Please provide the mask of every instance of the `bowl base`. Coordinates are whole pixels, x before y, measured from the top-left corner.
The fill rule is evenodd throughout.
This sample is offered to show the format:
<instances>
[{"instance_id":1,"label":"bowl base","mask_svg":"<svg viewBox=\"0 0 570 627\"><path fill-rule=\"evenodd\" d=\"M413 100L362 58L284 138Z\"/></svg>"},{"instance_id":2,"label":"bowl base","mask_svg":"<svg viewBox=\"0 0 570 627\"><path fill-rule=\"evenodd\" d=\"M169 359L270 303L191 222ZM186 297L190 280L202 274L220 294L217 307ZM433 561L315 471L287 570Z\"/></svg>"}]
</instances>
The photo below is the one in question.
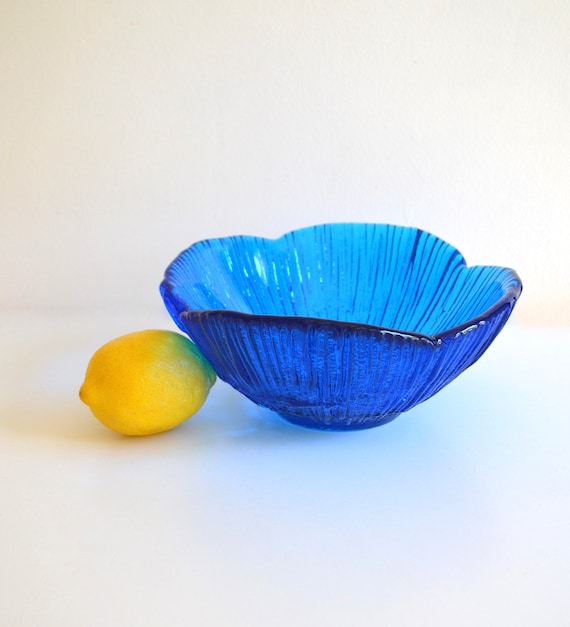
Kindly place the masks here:
<instances>
[{"instance_id":1,"label":"bowl base","mask_svg":"<svg viewBox=\"0 0 570 627\"><path fill-rule=\"evenodd\" d=\"M314 418L300 416L278 412L277 414L283 419L292 424L313 430L326 431L353 431L369 429L387 424L399 416L401 412L378 416L369 417L361 419L347 420L341 420L329 422L320 421Z\"/></svg>"}]
</instances>

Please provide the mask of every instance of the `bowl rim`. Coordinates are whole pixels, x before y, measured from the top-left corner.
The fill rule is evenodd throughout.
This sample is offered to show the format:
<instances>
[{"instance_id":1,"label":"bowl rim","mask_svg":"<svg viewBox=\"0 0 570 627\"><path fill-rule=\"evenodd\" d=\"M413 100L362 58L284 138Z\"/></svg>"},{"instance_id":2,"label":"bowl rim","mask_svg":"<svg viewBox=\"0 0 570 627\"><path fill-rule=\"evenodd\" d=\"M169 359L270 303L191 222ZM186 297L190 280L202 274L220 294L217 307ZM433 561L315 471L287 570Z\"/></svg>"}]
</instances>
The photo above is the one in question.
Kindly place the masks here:
<instances>
[{"instance_id":1,"label":"bowl rim","mask_svg":"<svg viewBox=\"0 0 570 627\"><path fill-rule=\"evenodd\" d=\"M293 229L275 238L247 235L233 235L222 237L208 238L197 241L180 252L166 268L163 280L160 284L160 292L165 303L168 294L178 301L183 302L177 297L175 284L170 279L173 267L193 248L215 242L244 239L248 238L273 242L284 240L293 234L318 228L352 226L386 226L398 229L413 230L419 234L424 233L451 247L459 257L459 264L465 268L495 268L503 270L510 275L512 281L500 299L479 315L434 335L360 322L356 322L309 316L248 313L231 309L198 309L186 308L181 311L179 317L200 319L215 315L225 316L253 322L274 324L293 321L301 326L317 326L328 325L341 329L347 329L353 331L361 330L384 335L397 336L411 340L421 340L437 346L445 339L466 333L486 322L504 308L512 309L522 292L522 282L517 272L510 267L485 265L468 266L462 253L452 244L430 232L417 227L397 225L388 223L350 222L336 222L334 223L325 223Z\"/></svg>"}]
</instances>

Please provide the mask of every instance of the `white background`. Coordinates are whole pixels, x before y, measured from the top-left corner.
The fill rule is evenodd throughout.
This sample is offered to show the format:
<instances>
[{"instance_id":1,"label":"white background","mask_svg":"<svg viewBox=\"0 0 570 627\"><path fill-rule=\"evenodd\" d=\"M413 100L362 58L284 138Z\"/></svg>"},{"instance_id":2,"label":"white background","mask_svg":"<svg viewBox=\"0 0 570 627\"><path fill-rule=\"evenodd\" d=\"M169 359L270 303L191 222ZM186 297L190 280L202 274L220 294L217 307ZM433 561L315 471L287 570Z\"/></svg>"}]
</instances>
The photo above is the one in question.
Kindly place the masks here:
<instances>
[{"instance_id":1,"label":"white background","mask_svg":"<svg viewBox=\"0 0 570 627\"><path fill-rule=\"evenodd\" d=\"M200 238L242 233L276 236L297 227L328 221L373 221L418 226L445 238L462 251L470 264L512 265L522 275L526 291L517 315L533 322L570 323L570 284L567 240L570 229L570 7L567 2L515 1L466 2L357 0L352 2L289 0L281 2L225 1L3 1L0 6L0 61L2 69L0 108L0 204L3 222L0 251L6 272L0 300L3 305L49 308L161 307L156 290L164 268L179 251Z\"/></svg>"},{"instance_id":2,"label":"white background","mask_svg":"<svg viewBox=\"0 0 570 627\"><path fill-rule=\"evenodd\" d=\"M561 625L570 625L570 435L568 417L570 381L570 287L568 241L570 222L570 6L567 2L331 1L17 1L0 1L0 254L3 269L0 302L0 624L15 627L184 626ZM352 434L320 434L288 426L219 381L200 414L177 430L153 438L127 439L105 430L76 399L87 361L96 348L114 336L142 328L172 328L157 291L165 267L179 251L198 239L243 233L274 237L300 226L331 221L375 221L423 227L459 247L469 263L514 266L525 287L513 318L483 359L437 396L383 428Z\"/></svg>"}]
</instances>

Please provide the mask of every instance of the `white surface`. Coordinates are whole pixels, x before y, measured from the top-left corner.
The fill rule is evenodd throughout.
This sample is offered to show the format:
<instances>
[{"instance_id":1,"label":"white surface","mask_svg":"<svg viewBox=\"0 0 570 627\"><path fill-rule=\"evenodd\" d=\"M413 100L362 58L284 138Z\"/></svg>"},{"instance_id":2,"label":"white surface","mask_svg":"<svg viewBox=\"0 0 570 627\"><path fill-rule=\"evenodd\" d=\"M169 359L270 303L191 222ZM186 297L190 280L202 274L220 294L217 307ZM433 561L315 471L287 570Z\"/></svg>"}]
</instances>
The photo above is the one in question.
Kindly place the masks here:
<instances>
[{"instance_id":1,"label":"white surface","mask_svg":"<svg viewBox=\"0 0 570 627\"><path fill-rule=\"evenodd\" d=\"M100 426L76 397L88 358L101 343L126 331L155 326L170 328L165 318L141 315L103 318L71 316L1 316L0 501L0 624L12 627L203 626L338 626L415 625L567 626L570 613L570 430L567 411L570 404L570 330L540 331L510 323L482 359L437 396L382 428L358 433L317 433L287 425L218 381L200 414L169 434L142 439L122 438Z\"/></svg>"},{"instance_id":2,"label":"white surface","mask_svg":"<svg viewBox=\"0 0 570 627\"><path fill-rule=\"evenodd\" d=\"M397 223L425 228L457 245L470 263L513 266L523 278L526 292L516 312L522 318L570 325L570 285L567 241L570 225L570 1L505 0L461 1L303 0L206 0L6 1L0 2L0 173L0 261L11 270L3 277L0 306L116 308L152 307L163 269L181 249L201 238L243 233L275 237L290 229L321 222L354 220Z\"/></svg>"}]
</instances>

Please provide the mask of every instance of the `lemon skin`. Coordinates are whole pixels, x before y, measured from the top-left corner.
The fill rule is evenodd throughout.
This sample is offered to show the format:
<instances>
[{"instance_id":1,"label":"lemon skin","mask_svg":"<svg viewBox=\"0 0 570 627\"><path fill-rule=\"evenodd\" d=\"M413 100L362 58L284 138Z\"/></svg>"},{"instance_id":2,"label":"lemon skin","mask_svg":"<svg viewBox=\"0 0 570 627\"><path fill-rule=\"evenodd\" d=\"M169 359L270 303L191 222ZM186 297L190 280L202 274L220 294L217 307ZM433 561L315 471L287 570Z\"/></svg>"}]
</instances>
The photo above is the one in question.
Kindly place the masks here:
<instances>
[{"instance_id":1,"label":"lemon skin","mask_svg":"<svg viewBox=\"0 0 570 627\"><path fill-rule=\"evenodd\" d=\"M79 393L80 399L87 405L98 420L113 431L129 436L144 436L171 430L195 414L203 405L216 378L215 372L196 346L182 335L167 330L144 330L124 335L105 344L95 352L88 364L84 382Z\"/></svg>"}]
</instances>

